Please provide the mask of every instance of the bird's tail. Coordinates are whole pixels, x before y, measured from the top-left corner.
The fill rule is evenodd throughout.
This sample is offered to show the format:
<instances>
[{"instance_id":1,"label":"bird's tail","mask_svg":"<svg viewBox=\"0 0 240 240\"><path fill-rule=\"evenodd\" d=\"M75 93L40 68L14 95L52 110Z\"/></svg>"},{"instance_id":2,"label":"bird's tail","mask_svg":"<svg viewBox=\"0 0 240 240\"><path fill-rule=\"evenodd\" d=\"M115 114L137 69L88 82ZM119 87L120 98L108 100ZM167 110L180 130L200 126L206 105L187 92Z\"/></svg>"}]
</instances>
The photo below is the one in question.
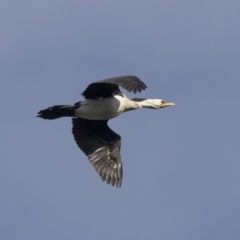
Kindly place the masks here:
<instances>
[{"instance_id":1,"label":"bird's tail","mask_svg":"<svg viewBox=\"0 0 240 240\"><path fill-rule=\"evenodd\" d=\"M51 120L63 117L74 117L74 111L76 108L76 106L70 105L55 105L55 106L44 109L38 112L38 117L45 119Z\"/></svg>"}]
</instances>

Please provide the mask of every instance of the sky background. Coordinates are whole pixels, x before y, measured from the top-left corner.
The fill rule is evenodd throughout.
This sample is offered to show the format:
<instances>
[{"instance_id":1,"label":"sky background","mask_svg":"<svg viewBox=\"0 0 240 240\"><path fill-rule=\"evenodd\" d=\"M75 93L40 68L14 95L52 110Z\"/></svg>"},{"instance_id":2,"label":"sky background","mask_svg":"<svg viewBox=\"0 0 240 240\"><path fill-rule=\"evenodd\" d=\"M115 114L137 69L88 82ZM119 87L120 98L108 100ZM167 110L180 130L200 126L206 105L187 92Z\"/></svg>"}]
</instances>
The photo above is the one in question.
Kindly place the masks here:
<instances>
[{"instance_id":1,"label":"sky background","mask_svg":"<svg viewBox=\"0 0 240 240\"><path fill-rule=\"evenodd\" d=\"M194 1L190 0L130 0L126 1L96 0L42 0L20 1L2 0L0 10L0 93L1 108L0 194L0 238L6 240L99 239L110 240L204 240L208 239L225 240L238 240L240 236L240 96L240 2L232 0L225 1L221 0ZM122 156L124 171L122 189L117 189L103 183L84 155L78 148L71 133L71 119L61 119L53 121L45 121L36 117L38 111L56 104L71 104L82 99L80 94L92 81L129 74L139 76L149 88L135 97L161 98L165 100L175 102L176 106L159 110L142 109L124 114L110 121L110 127L122 136ZM136 96L125 92L130 98Z\"/></svg>"}]
</instances>

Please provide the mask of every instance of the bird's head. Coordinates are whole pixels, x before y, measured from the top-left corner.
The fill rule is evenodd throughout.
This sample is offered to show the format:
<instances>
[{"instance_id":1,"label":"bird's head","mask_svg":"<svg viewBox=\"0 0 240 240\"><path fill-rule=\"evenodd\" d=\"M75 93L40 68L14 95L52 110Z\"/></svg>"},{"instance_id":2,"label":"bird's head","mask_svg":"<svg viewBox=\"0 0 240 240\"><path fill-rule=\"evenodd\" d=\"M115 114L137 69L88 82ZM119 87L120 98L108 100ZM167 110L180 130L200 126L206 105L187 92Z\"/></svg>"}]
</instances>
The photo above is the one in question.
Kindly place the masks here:
<instances>
[{"instance_id":1,"label":"bird's head","mask_svg":"<svg viewBox=\"0 0 240 240\"><path fill-rule=\"evenodd\" d=\"M171 102L163 101L165 100L160 100L160 108L162 108L170 106L174 106L175 104Z\"/></svg>"},{"instance_id":2,"label":"bird's head","mask_svg":"<svg viewBox=\"0 0 240 240\"><path fill-rule=\"evenodd\" d=\"M135 98L131 100L135 102L136 104L137 102L137 108L145 108L156 109L163 108L169 106L173 106L176 104L169 102L167 102L161 99L151 99L139 98Z\"/></svg>"}]
</instances>

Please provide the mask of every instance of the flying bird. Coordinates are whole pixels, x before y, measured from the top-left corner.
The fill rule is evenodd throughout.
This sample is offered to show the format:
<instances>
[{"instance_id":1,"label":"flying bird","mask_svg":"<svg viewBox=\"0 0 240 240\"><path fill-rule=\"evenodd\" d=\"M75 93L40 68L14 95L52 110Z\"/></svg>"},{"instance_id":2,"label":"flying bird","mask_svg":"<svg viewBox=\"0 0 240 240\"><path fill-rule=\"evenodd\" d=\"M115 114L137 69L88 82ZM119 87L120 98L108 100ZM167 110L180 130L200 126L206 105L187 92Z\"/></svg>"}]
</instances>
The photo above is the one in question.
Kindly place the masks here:
<instances>
[{"instance_id":1,"label":"flying bird","mask_svg":"<svg viewBox=\"0 0 240 240\"><path fill-rule=\"evenodd\" d=\"M119 86L130 92L136 93L146 89L147 87L137 76L121 76L102 80L92 83L83 91L82 96L86 99L71 105L56 105L40 111L38 113L38 117L45 119L51 120L63 117L72 117L72 132L75 140L78 146L88 158L90 162L98 173L103 181L116 187L121 187L123 174L121 157L120 153L121 143L121 137L111 129L108 127L108 120L116 117L125 112L141 108L157 109L174 105L174 103L167 102L161 99L153 99L139 98L129 99L120 91Z\"/></svg>"}]
</instances>

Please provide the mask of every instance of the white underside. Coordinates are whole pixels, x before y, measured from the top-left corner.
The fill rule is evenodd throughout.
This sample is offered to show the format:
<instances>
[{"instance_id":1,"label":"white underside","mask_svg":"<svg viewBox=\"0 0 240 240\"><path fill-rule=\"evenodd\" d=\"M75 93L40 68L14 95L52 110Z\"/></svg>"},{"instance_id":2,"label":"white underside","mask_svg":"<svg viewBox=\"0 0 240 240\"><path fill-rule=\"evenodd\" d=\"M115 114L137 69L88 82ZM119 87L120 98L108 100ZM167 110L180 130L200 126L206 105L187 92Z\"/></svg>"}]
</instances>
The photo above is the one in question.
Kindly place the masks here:
<instances>
[{"instance_id":1,"label":"white underside","mask_svg":"<svg viewBox=\"0 0 240 240\"><path fill-rule=\"evenodd\" d=\"M75 115L82 118L92 120L106 120L117 117L118 116L124 112L132 110L139 108L143 108L158 109L161 107L163 100L159 99L144 99L140 101L133 101L127 98L125 95L123 96L116 95L116 96L110 98L96 99L98 100L88 99L86 100L81 102L81 106L77 109L75 111ZM169 105L170 106L170 102Z\"/></svg>"},{"instance_id":2,"label":"white underside","mask_svg":"<svg viewBox=\"0 0 240 240\"><path fill-rule=\"evenodd\" d=\"M116 96L112 98L96 99L98 100L88 99L86 100L81 102L81 106L77 109L75 111L75 115L82 118L92 120L105 120L117 117L118 116L126 110L126 107L125 107L130 100L126 98L120 96Z\"/></svg>"}]
</instances>

